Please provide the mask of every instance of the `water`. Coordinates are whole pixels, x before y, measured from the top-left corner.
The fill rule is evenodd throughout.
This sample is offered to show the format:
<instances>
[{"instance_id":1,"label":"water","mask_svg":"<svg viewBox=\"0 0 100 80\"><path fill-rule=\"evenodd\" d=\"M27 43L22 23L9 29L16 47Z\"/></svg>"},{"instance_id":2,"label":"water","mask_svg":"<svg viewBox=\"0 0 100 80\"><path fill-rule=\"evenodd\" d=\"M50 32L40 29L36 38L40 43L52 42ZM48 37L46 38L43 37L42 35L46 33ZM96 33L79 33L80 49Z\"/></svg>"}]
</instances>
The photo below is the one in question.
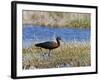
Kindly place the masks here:
<instances>
[{"instance_id":1,"label":"water","mask_svg":"<svg viewBox=\"0 0 100 80\"><path fill-rule=\"evenodd\" d=\"M62 40L66 42L75 40L76 41L80 42L83 41L90 41L90 30L88 29L77 29L63 28L52 28L41 26L43 27L39 26L27 25L23 25L23 34L22 32L23 36L23 47L27 47L31 45L33 43L44 42L45 41L54 40L56 36L60 36Z\"/></svg>"}]
</instances>

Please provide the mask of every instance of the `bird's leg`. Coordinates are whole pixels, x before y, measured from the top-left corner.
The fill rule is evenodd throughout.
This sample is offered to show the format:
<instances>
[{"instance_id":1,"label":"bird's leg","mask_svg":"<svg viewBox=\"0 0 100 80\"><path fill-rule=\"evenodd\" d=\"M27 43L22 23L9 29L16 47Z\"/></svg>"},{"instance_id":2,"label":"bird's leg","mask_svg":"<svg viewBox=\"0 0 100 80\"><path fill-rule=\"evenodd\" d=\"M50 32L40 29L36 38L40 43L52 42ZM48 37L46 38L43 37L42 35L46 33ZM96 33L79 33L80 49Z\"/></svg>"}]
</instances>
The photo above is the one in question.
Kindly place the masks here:
<instances>
[{"instance_id":1,"label":"bird's leg","mask_svg":"<svg viewBox=\"0 0 100 80\"><path fill-rule=\"evenodd\" d=\"M49 50L49 52L48 56L50 57L50 54L51 50Z\"/></svg>"},{"instance_id":2,"label":"bird's leg","mask_svg":"<svg viewBox=\"0 0 100 80\"><path fill-rule=\"evenodd\" d=\"M40 52L44 55L42 48L40 48Z\"/></svg>"},{"instance_id":3,"label":"bird's leg","mask_svg":"<svg viewBox=\"0 0 100 80\"><path fill-rule=\"evenodd\" d=\"M44 57L46 54L47 53L44 53L42 48L40 48L41 51Z\"/></svg>"},{"instance_id":4,"label":"bird's leg","mask_svg":"<svg viewBox=\"0 0 100 80\"><path fill-rule=\"evenodd\" d=\"M42 51L42 49L40 48L41 53Z\"/></svg>"}]
</instances>

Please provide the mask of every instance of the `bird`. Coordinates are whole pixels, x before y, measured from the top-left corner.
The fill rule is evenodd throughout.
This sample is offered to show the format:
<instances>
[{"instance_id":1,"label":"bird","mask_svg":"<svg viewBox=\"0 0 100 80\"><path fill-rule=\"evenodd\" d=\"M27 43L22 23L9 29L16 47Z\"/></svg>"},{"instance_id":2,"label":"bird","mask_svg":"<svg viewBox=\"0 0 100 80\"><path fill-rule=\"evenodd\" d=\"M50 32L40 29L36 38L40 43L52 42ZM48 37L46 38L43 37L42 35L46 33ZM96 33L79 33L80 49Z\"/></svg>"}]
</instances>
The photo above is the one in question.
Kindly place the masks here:
<instances>
[{"instance_id":1,"label":"bird","mask_svg":"<svg viewBox=\"0 0 100 80\"><path fill-rule=\"evenodd\" d=\"M49 50L49 52L48 56L50 56L51 49L52 50L58 48L60 46L60 42L61 38L60 37L56 37L56 42L54 41L48 41L40 43L35 44L36 47L47 49Z\"/></svg>"}]
</instances>

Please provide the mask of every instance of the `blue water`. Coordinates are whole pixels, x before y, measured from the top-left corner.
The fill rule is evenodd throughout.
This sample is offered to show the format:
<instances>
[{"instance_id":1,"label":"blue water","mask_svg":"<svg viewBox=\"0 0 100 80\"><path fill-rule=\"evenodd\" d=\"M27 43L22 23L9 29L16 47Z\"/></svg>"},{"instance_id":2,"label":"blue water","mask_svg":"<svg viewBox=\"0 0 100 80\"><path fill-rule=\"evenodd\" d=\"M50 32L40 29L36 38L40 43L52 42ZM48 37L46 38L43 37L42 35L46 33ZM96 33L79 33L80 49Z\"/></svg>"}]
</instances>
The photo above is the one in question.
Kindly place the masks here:
<instances>
[{"instance_id":1,"label":"blue water","mask_svg":"<svg viewBox=\"0 0 100 80\"><path fill-rule=\"evenodd\" d=\"M23 38L23 47L27 47L31 45L32 43L36 43L46 41L52 40L56 37L54 36L60 36L61 37L63 41L67 42L68 41L74 41L72 40L79 41L90 41L90 29L77 29L63 28L53 28L47 27L41 26L43 27L39 26L27 25L23 25L23 30L22 28L23 32L22 30L23 34L22 32Z\"/></svg>"}]
</instances>

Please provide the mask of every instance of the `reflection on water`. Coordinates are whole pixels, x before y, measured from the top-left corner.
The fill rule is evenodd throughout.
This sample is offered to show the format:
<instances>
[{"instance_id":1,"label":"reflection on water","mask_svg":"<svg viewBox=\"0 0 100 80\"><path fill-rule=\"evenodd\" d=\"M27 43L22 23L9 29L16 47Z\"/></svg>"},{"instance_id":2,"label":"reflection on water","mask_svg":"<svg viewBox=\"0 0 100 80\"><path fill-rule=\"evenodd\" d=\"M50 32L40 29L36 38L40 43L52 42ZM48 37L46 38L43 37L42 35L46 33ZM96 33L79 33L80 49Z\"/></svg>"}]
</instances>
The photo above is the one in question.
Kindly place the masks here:
<instances>
[{"instance_id":1,"label":"reflection on water","mask_svg":"<svg viewBox=\"0 0 100 80\"><path fill-rule=\"evenodd\" d=\"M23 25L23 42L22 40L23 44L23 47L27 47L31 45L33 42L33 44L39 42L47 41L52 40L54 40L56 36L60 36L61 37L63 41L67 42L74 41L74 40L79 42L84 41L90 41L90 30L88 29L76 29L62 28L55 28L43 27L39 26L27 25Z\"/></svg>"}]
</instances>

